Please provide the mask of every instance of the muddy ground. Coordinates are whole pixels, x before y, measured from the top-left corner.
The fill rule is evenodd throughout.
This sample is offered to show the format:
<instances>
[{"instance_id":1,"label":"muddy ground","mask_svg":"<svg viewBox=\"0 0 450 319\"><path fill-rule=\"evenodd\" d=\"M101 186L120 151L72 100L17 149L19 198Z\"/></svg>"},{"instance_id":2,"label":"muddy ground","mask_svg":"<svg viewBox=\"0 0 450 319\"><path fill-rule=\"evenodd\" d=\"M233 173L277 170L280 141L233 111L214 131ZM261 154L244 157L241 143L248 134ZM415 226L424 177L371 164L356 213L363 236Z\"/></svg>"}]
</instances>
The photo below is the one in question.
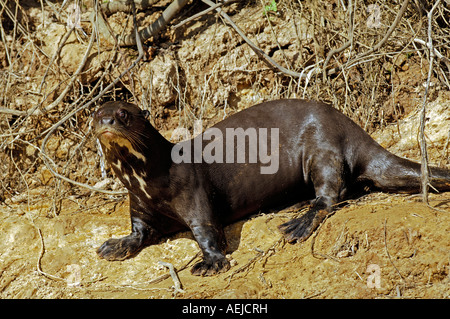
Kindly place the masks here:
<instances>
[{"instance_id":1,"label":"muddy ground","mask_svg":"<svg viewBox=\"0 0 450 319\"><path fill-rule=\"evenodd\" d=\"M10 138L13 121L10 115L2 115L1 130L10 139L2 145L2 191L0 205L0 298L345 298L450 298L450 193L431 194L429 207L417 196L377 193L343 204L307 242L292 245L284 242L276 226L302 213L304 209L261 212L226 227L231 268L227 273L205 278L192 276L189 269L199 258L199 249L189 232L181 233L145 249L134 258L123 261L109 262L98 258L95 251L106 239L128 235L130 228L127 196L101 194L61 182L51 174L37 151L46 130L68 112L66 107L95 86L111 57L111 47L102 42L92 55L70 94L57 106L40 117L31 117L23 123L22 141ZM424 24L412 7L407 13L410 24L403 22L383 59L376 56L374 64L362 64L324 83L314 77L308 86L273 71L259 59L232 30L215 15L206 15L182 28L165 32L148 47L149 59L133 72L134 80L125 78L105 100L127 98L151 110L153 124L169 139L176 126L192 128L194 119L203 119L203 129L226 116L261 101L286 97L304 97L331 102L369 132L382 145L398 155L419 161L418 118L428 67L426 55L405 49L412 41L401 38L410 32L410 26L422 31ZM15 29L10 21L2 25L8 35L0 44L11 51L3 52L2 84L10 91L2 100L2 106L25 113L45 96L45 108L61 93L66 76L76 71L87 45L87 38L72 36L60 52L57 67L51 67L41 95L36 93L49 62L67 29L64 22L56 21L54 11L30 0L30 4L17 12L27 13L31 34L39 39L29 43L26 37L10 36ZM327 16L327 24L321 18L308 16L310 6L303 2L286 1L267 17L262 14L264 7L259 1L249 1L247 5L235 4L226 9L253 40L277 61L299 71L324 57L323 43L331 46L341 34L346 34L345 16L336 0L310 10ZM65 175L80 182L94 184L102 180L93 136L84 139L83 132L88 130L89 117L83 114L64 126L49 140L48 153ZM449 168L448 145L450 118L450 93L437 77L433 76L428 108L427 136L430 164ZM385 28L362 30L354 49L365 50L383 36ZM107 83L134 58L137 52L128 48L120 51L118 62L101 81ZM381 1L384 18L392 22L397 9ZM177 285L160 261L174 265L181 287ZM138 16L141 23L157 18L160 8ZM123 12L108 17L113 29L127 16ZM365 27L366 12L363 6L355 14ZM341 54L333 62L342 66L351 55ZM191 3L189 15L206 9ZM7 63L18 51L21 59L17 65ZM48 24L45 28L39 25L42 11ZM340 30L323 36L320 28ZM88 34L92 30L84 19L82 25ZM112 182L108 187L117 190L121 186ZM34 44L40 49L28 51ZM185 20L186 14L174 22ZM11 45L18 38L23 42ZM108 169L108 178L115 178Z\"/></svg>"},{"instance_id":2,"label":"muddy ground","mask_svg":"<svg viewBox=\"0 0 450 319\"><path fill-rule=\"evenodd\" d=\"M229 257L234 266L226 273L206 278L192 276L188 268L197 260L198 246L189 233L183 233L145 249L137 257L125 261L109 262L98 258L94 250L107 238L128 235L129 229L128 204L126 200L113 201L97 196L81 199L82 204L68 201L62 214L50 219L45 216L48 208L44 203L24 213L24 207L2 207L0 215L2 243L0 293L1 298L386 298L395 297L418 298L449 298L449 262L450 200L448 195L432 195L431 204L444 212L427 208L417 197L380 194L375 194L341 209L327 220L313 237L301 244L286 244L276 227L292 217L294 213L284 212L257 215L227 227L226 232L230 247ZM169 262L176 268L183 291L175 291L173 278L165 276L170 271L160 265L159 261ZM370 267L379 269L379 286L375 280L378 275ZM91 207L96 204L96 208L80 209L80 205ZM163 279L155 284L155 279Z\"/></svg>"}]
</instances>

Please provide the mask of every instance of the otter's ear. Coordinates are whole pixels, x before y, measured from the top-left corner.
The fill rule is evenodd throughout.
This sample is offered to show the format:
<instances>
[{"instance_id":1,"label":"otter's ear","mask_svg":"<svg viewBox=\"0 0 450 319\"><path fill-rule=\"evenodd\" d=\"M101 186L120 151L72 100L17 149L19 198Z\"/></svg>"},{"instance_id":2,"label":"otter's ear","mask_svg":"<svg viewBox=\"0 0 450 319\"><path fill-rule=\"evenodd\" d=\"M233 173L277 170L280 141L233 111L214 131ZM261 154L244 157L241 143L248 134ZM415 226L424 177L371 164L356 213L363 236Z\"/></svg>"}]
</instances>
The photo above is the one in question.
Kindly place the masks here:
<instances>
[{"instance_id":1,"label":"otter's ear","mask_svg":"<svg viewBox=\"0 0 450 319\"><path fill-rule=\"evenodd\" d=\"M150 112L147 110L142 110L141 112L145 119L148 120L149 120L150 116Z\"/></svg>"}]
</instances>

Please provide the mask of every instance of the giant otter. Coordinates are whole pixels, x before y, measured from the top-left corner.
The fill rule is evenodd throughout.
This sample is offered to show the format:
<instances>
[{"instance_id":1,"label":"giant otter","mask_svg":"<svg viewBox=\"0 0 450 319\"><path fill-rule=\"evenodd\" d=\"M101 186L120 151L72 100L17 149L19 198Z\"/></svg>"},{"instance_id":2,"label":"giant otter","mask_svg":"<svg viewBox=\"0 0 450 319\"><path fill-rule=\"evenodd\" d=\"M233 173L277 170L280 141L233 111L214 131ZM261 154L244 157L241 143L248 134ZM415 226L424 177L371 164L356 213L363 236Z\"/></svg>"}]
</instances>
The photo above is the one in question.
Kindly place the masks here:
<instances>
[{"instance_id":1,"label":"giant otter","mask_svg":"<svg viewBox=\"0 0 450 319\"><path fill-rule=\"evenodd\" d=\"M329 105L312 101L288 99L265 102L228 117L193 139L174 144L166 140L148 121L149 113L132 104L118 101L105 103L94 115L95 130L109 164L129 192L132 233L120 239L109 239L97 251L99 256L108 260L122 260L135 255L146 246L156 243L163 236L185 229L191 230L203 254L203 260L192 267L191 272L195 275L211 275L229 270L230 265L224 254L226 247L223 226L264 208L311 199L311 208L307 213L280 226L287 242L305 241L332 210L333 205L365 189L390 192L413 193L420 191L420 165L392 154L384 149L353 121ZM446 169L430 168L431 183L435 189L442 191L450 190L450 171Z\"/></svg>"}]
</instances>

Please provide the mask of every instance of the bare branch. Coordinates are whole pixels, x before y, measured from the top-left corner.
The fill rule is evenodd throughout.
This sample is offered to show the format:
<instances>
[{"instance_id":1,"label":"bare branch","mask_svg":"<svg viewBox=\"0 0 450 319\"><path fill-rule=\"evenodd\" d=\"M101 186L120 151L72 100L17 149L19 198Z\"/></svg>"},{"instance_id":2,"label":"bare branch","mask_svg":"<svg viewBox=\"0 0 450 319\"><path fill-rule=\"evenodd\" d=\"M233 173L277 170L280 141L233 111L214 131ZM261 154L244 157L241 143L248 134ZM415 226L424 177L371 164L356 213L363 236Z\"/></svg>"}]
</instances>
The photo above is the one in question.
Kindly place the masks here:
<instances>
[{"instance_id":1,"label":"bare branch","mask_svg":"<svg viewBox=\"0 0 450 319\"><path fill-rule=\"evenodd\" d=\"M440 2L440 0L437 0L427 15L428 19L428 41L427 46L429 49L429 55L430 57L428 74L425 91L423 104L422 107L420 119L420 139L421 159L422 200L428 205L429 170L428 165L427 145L424 132L426 117L426 109L427 97L432 73L433 65L435 54L432 41L432 20L433 12L437 6Z\"/></svg>"},{"instance_id":2,"label":"bare branch","mask_svg":"<svg viewBox=\"0 0 450 319\"><path fill-rule=\"evenodd\" d=\"M229 1L225 1L218 3L217 3L213 6L211 6L207 9L192 16L184 20L176 25L171 28L174 29L175 29L185 24L190 21L194 20L224 5L230 4L236 2L240 0L227 0Z\"/></svg>"},{"instance_id":3,"label":"bare branch","mask_svg":"<svg viewBox=\"0 0 450 319\"><path fill-rule=\"evenodd\" d=\"M129 1L131 0L117 1L118 0L111 2L110 1L101 4L101 8L105 14L109 15L118 12L125 12L129 13L134 11L130 5L128 4L133 1L133 4L137 10L144 10L150 7L159 1L160 0L139 0Z\"/></svg>"}]
</instances>

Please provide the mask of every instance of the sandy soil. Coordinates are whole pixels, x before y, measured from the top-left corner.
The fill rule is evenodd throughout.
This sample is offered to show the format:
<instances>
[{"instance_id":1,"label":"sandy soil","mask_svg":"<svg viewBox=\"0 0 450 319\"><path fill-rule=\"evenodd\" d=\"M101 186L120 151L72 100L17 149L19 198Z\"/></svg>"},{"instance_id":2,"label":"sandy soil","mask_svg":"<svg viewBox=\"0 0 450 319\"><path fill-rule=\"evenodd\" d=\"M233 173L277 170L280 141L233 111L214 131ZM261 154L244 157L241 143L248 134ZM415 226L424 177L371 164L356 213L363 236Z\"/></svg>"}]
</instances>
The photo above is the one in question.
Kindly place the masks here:
<instances>
[{"instance_id":1,"label":"sandy soil","mask_svg":"<svg viewBox=\"0 0 450 319\"><path fill-rule=\"evenodd\" d=\"M395 297L422 298L446 298L450 297L449 278L450 217L448 213L450 200L448 195L432 195L432 205L447 212L436 211L425 206L417 197L381 194L373 194L341 209L328 219L314 236L301 244L286 244L276 226L297 214L287 211L257 215L227 227L226 233L230 246L229 256L234 266L226 273L206 278L191 276L189 266L197 259L198 247L188 232L183 233L145 249L135 258L120 262L109 262L98 258L94 250L107 238L127 235L129 231L128 202L124 199L113 201L97 196L82 200L78 203L66 202L64 213L55 218L47 218L45 205L32 207L27 212L25 206L4 207L0 210L2 251L0 258L0 298L311 298L380 298ZM183 292L177 290L167 268L160 265L159 261L169 262L176 268ZM369 271L374 266L379 272ZM79 209L88 205L90 209Z\"/></svg>"}]
</instances>

